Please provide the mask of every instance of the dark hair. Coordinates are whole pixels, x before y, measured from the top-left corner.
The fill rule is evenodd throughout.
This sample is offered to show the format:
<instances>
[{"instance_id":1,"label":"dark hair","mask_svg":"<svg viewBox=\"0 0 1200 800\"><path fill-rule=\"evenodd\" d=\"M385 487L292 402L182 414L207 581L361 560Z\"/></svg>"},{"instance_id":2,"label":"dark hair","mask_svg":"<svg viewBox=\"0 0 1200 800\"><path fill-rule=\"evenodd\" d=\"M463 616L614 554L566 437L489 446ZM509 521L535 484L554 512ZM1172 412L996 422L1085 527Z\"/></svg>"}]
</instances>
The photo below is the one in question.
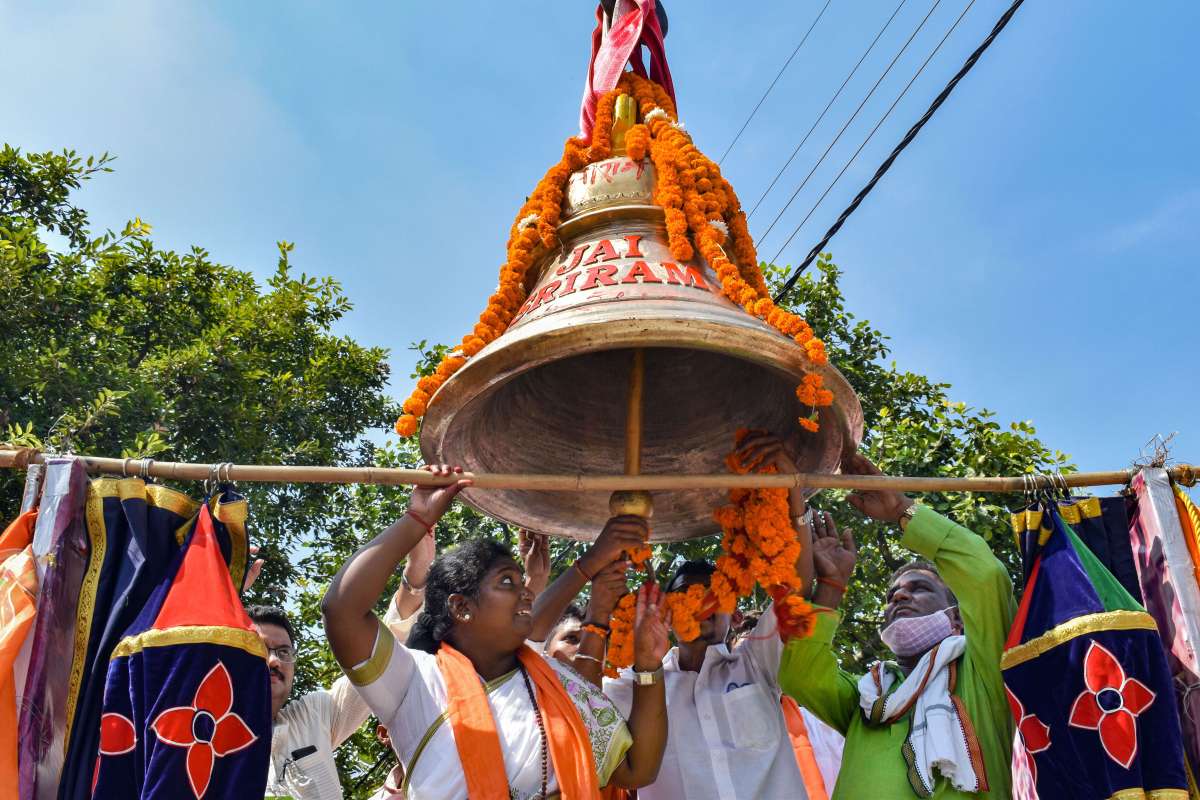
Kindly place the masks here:
<instances>
[{"instance_id":1,"label":"dark hair","mask_svg":"<svg viewBox=\"0 0 1200 800\"><path fill-rule=\"evenodd\" d=\"M582 624L584 620L585 614L584 609L575 603L571 603L562 614L555 624L555 629L564 622L568 620L576 620Z\"/></svg>"},{"instance_id":2,"label":"dark hair","mask_svg":"<svg viewBox=\"0 0 1200 800\"><path fill-rule=\"evenodd\" d=\"M514 560L511 551L502 543L484 538L476 538L466 540L440 554L431 565L426 582L423 607L408 637L407 647L435 654L443 640L454 626L447 599L453 594L460 594L476 599L483 580L488 571L500 560Z\"/></svg>"},{"instance_id":3,"label":"dark hair","mask_svg":"<svg viewBox=\"0 0 1200 800\"><path fill-rule=\"evenodd\" d=\"M667 592L679 590L687 579L698 577L706 581L717 571L713 563L702 560L686 561L679 566L667 587Z\"/></svg>"},{"instance_id":4,"label":"dark hair","mask_svg":"<svg viewBox=\"0 0 1200 800\"><path fill-rule=\"evenodd\" d=\"M953 592L940 575L935 565L923 559L913 559L893 571L888 578L887 587L890 588L898 578L911 571L924 571L934 575L942 586L952 605L957 605L957 599Z\"/></svg>"},{"instance_id":5,"label":"dark hair","mask_svg":"<svg viewBox=\"0 0 1200 800\"><path fill-rule=\"evenodd\" d=\"M294 646L296 642L296 636L292 623L283 609L275 606L251 605L244 610L253 622L260 624L271 624L281 627L287 632L290 642Z\"/></svg>"}]
</instances>

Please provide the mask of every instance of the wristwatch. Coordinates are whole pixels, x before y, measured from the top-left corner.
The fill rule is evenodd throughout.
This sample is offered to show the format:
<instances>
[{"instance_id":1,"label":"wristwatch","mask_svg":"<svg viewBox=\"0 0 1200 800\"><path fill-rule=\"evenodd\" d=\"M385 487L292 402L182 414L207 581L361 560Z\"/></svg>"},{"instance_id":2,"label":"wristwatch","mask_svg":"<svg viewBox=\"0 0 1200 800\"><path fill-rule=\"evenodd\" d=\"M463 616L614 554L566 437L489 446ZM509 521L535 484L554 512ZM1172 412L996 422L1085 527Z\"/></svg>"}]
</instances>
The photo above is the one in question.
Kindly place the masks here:
<instances>
[{"instance_id":1,"label":"wristwatch","mask_svg":"<svg viewBox=\"0 0 1200 800\"><path fill-rule=\"evenodd\" d=\"M916 502L912 503L902 511L897 521L898 524L901 530L905 530L907 525L915 516L918 505Z\"/></svg>"},{"instance_id":2,"label":"wristwatch","mask_svg":"<svg viewBox=\"0 0 1200 800\"><path fill-rule=\"evenodd\" d=\"M663 669L661 666L657 669L650 672L642 672L634 669L633 673L637 685L642 686L652 686L661 681L663 676Z\"/></svg>"}]
</instances>

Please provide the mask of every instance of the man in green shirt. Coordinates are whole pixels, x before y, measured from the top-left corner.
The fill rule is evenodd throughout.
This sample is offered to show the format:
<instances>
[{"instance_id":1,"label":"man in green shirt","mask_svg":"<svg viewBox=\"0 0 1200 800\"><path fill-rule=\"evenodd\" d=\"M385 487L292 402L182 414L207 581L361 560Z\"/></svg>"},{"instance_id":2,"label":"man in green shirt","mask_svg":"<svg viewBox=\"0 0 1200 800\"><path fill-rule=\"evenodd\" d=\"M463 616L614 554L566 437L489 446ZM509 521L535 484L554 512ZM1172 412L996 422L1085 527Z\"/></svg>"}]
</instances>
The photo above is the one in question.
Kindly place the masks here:
<instances>
[{"instance_id":1,"label":"man in green shirt","mask_svg":"<svg viewBox=\"0 0 1200 800\"><path fill-rule=\"evenodd\" d=\"M853 506L876 520L897 523L904 532L900 543L929 561L913 561L894 572L885 601L883 638L898 655L897 661L875 666L865 677L842 670L831 646L840 617L836 609L857 561L853 534L815 526L812 551L818 583L813 598L819 612L812 635L790 640L782 656L779 681L783 691L846 737L842 764L832 800L934 798L1009 798L1013 724L998 663L1015 610L1012 585L1007 572L982 538L896 491L863 491L849 496ZM842 466L847 474L881 474L869 460L855 453Z\"/></svg>"}]
</instances>

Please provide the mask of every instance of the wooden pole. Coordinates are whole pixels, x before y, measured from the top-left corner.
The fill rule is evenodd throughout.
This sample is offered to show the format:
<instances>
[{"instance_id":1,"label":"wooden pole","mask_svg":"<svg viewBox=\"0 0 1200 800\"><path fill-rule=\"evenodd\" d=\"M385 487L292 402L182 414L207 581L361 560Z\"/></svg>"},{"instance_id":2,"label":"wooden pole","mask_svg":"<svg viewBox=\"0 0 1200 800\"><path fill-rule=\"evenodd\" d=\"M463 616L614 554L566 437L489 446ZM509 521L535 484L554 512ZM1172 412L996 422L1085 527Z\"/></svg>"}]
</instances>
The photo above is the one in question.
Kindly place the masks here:
<instances>
[{"instance_id":1,"label":"wooden pole","mask_svg":"<svg viewBox=\"0 0 1200 800\"><path fill-rule=\"evenodd\" d=\"M632 364L630 373L627 403L625 451L625 474L630 476L640 474L643 424L644 351L642 348L635 348L633 352Z\"/></svg>"},{"instance_id":2,"label":"wooden pole","mask_svg":"<svg viewBox=\"0 0 1200 800\"><path fill-rule=\"evenodd\" d=\"M1077 487L1127 484L1135 470L1070 473L1059 478L1050 476L949 478L939 477L866 476L812 473L784 474L634 475L576 475L465 473L462 477L471 479L476 487L486 489L522 489L544 491L579 491L724 489L737 488L790 488L867 490L880 489L917 492L966 491L1019 493L1027 488ZM160 461L80 456L90 473L133 476L142 473L152 477L177 480L204 480L215 476L218 465L223 480L253 482L407 485L448 485L454 478L438 478L424 470L353 467L196 464ZM25 468L27 464L45 463L48 456L27 450L0 449L0 468ZM1180 464L1167 469L1173 479L1190 486L1200 474L1200 465Z\"/></svg>"}]
</instances>

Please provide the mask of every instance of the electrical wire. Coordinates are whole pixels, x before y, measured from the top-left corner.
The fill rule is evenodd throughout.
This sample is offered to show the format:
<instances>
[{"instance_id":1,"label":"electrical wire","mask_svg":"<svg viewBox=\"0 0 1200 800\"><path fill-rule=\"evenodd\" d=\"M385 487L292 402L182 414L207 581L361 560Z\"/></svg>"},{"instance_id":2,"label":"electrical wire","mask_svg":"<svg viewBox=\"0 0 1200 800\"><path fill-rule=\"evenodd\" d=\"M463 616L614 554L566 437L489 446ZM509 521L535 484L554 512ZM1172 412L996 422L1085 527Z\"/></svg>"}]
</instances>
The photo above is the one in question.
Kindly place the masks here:
<instances>
[{"instance_id":1,"label":"electrical wire","mask_svg":"<svg viewBox=\"0 0 1200 800\"><path fill-rule=\"evenodd\" d=\"M817 245L813 247L805 259L789 278L775 297L775 303L780 302L794 286L800 276L843 225L846 220L857 208L891 166L902 151L906 148L970 70L1009 22L1024 0L1014 0L1010 7L1002 14L987 37L966 60L963 65L934 100L924 114L910 129L876 171L874 175L842 213Z\"/></svg>"},{"instance_id":2,"label":"electrical wire","mask_svg":"<svg viewBox=\"0 0 1200 800\"><path fill-rule=\"evenodd\" d=\"M809 37L813 30L833 0L826 0L824 5L796 47L780 69L739 130L722 155L718 163L718 167L722 164L753 118L782 75Z\"/></svg>"},{"instance_id":3,"label":"electrical wire","mask_svg":"<svg viewBox=\"0 0 1200 800\"><path fill-rule=\"evenodd\" d=\"M780 169L747 215L747 221L751 218L757 209L770 192L825 116L874 47L904 5L908 0L901 1L844 80L841 85Z\"/></svg>"},{"instance_id":4,"label":"electrical wire","mask_svg":"<svg viewBox=\"0 0 1200 800\"><path fill-rule=\"evenodd\" d=\"M969 0L966 6L914 74L896 98L861 143L798 225L794 229L772 259L771 264L779 257L828 194L890 115L950 36L977 0Z\"/></svg>"},{"instance_id":5,"label":"electrical wire","mask_svg":"<svg viewBox=\"0 0 1200 800\"><path fill-rule=\"evenodd\" d=\"M816 171L821 165L842 136L864 107L935 11L940 4L941 0L934 0L930 9L912 32L872 87L814 165L764 232L755 238L760 241L766 237L773 229Z\"/></svg>"}]
</instances>

